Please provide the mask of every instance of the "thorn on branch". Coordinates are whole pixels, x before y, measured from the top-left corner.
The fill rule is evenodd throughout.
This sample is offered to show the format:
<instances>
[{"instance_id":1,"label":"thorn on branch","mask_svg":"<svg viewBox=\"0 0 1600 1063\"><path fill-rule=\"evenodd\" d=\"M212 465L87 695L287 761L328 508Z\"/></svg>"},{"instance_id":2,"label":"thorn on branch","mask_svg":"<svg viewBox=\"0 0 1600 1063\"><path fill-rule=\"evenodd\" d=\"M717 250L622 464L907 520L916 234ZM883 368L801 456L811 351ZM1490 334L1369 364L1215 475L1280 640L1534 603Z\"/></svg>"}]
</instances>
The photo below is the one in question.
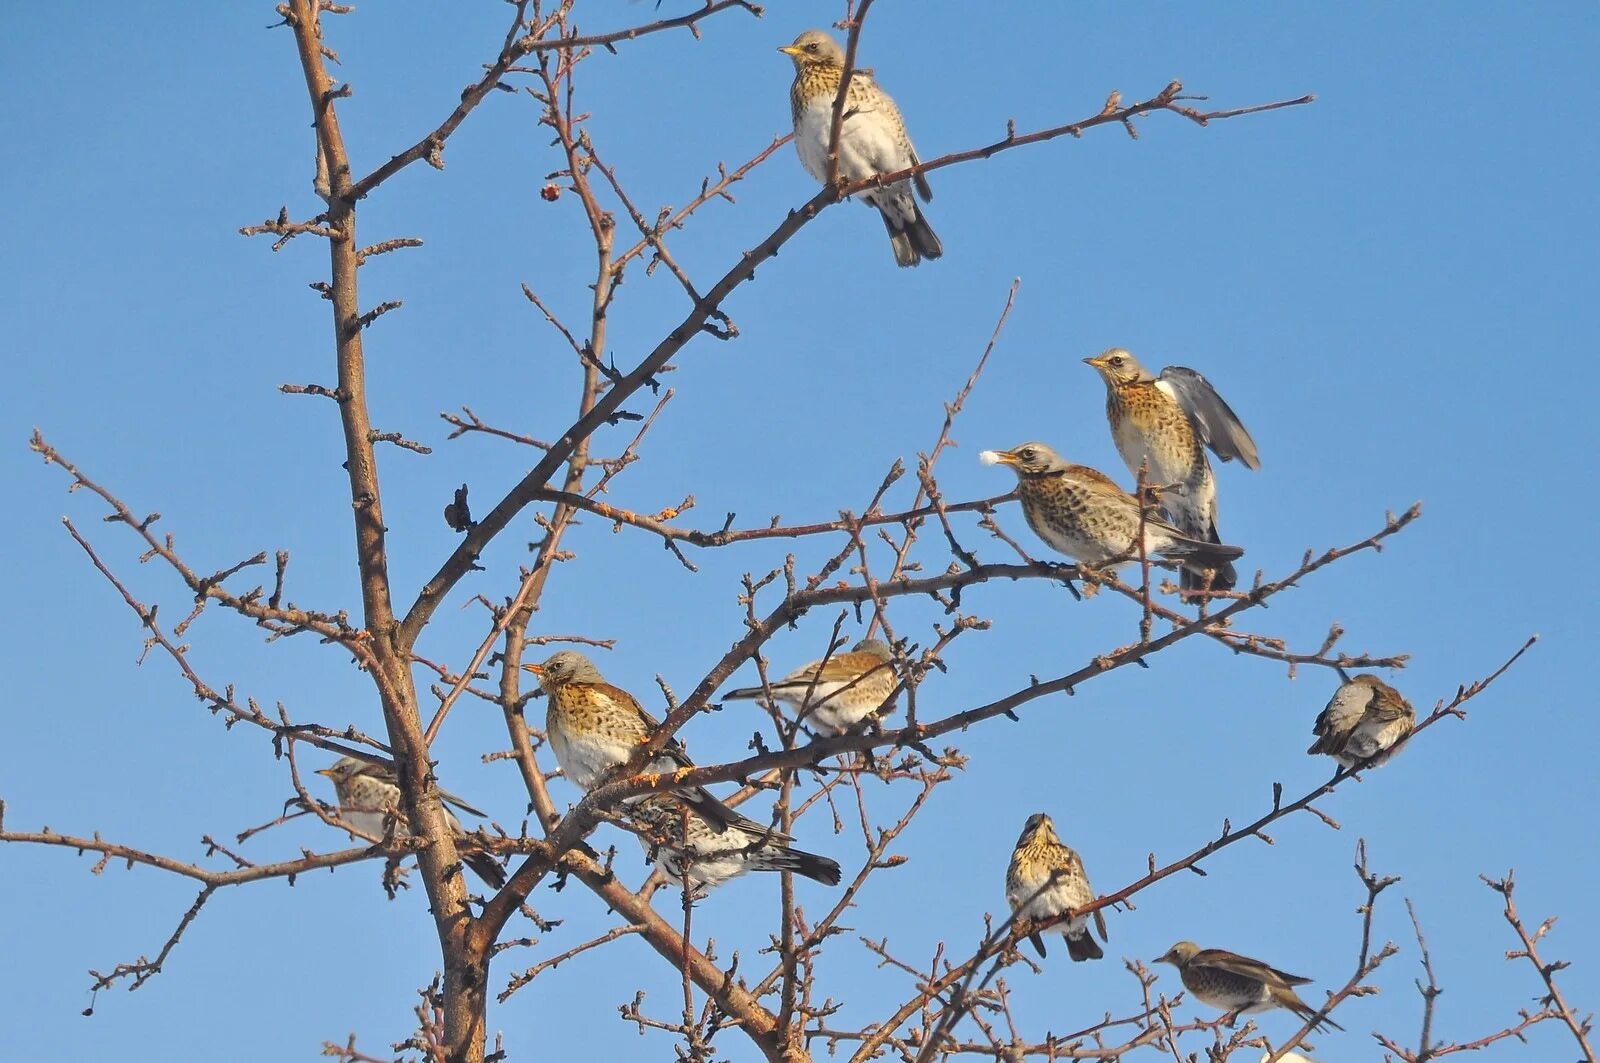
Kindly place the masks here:
<instances>
[{"instance_id":1,"label":"thorn on branch","mask_svg":"<svg viewBox=\"0 0 1600 1063\"><path fill-rule=\"evenodd\" d=\"M431 454L431 448L419 443L407 439L397 432L381 432L374 429L369 431L368 437L371 442L387 442L419 454Z\"/></svg>"},{"instance_id":2,"label":"thorn on branch","mask_svg":"<svg viewBox=\"0 0 1600 1063\"><path fill-rule=\"evenodd\" d=\"M380 317L393 310L400 308L403 304L403 300L394 300L381 303L357 319L357 327L361 329L367 328Z\"/></svg>"},{"instance_id":3,"label":"thorn on branch","mask_svg":"<svg viewBox=\"0 0 1600 1063\"><path fill-rule=\"evenodd\" d=\"M299 394L325 397L342 403L347 397L344 392L336 388L330 388L317 384L298 385L294 384L282 384L279 389L282 394Z\"/></svg>"}]
</instances>

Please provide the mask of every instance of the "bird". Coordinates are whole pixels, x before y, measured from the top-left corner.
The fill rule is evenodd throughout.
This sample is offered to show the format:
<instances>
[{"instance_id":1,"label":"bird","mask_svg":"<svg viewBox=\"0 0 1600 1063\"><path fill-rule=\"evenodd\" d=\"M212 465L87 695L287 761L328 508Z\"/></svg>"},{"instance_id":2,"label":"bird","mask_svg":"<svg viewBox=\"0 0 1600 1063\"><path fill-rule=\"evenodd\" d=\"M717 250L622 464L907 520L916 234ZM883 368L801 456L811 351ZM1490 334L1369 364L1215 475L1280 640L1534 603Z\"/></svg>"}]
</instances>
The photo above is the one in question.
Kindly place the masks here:
<instances>
[{"instance_id":1,"label":"bird","mask_svg":"<svg viewBox=\"0 0 1600 1063\"><path fill-rule=\"evenodd\" d=\"M545 731L557 762L566 777L585 792L596 787L610 771L628 762L660 725L629 692L607 683L593 662L577 650L561 650L541 664L523 664L523 668L535 675L549 699ZM722 803L701 786L672 791L697 807L717 834L733 826L762 828ZM694 766L680 744L672 739L642 771L666 774Z\"/></svg>"},{"instance_id":2,"label":"bird","mask_svg":"<svg viewBox=\"0 0 1600 1063\"><path fill-rule=\"evenodd\" d=\"M1146 484L1157 488L1166 517L1187 537L1213 543L1222 543L1217 527L1216 480L1206 452L1208 448L1224 463L1237 459L1252 471L1261 468L1256 444L1239 419L1203 375L1186 367L1168 366L1156 377L1126 349L1114 347L1084 361L1098 371L1107 389L1107 416L1115 445L1131 473L1137 476L1143 466ZM1197 589L1201 583L1194 574L1186 572L1181 577L1185 589Z\"/></svg>"},{"instance_id":3,"label":"bird","mask_svg":"<svg viewBox=\"0 0 1600 1063\"><path fill-rule=\"evenodd\" d=\"M407 838L412 835L402 805L402 794L393 765L346 756L331 766L314 772L333 782L339 805L339 817L361 833L381 838L386 834L386 823L394 822L394 837ZM506 883L505 870L488 852L461 852L462 859L486 884L497 890ZM449 792L440 790L441 800L475 816L486 818L485 814ZM458 840L468 839L468 834L454 813L447 806L444 811L452 832Z\"/></svg>"},{"instance_id":4,"label":"bird","mask_svg":"<svg viewBox=\"0 0 1600 1063\"><path fill-rule=\"evenodd\" d=\"M808 664L769 684L771 698L799 708L801 720L828 734L843 734L881 706L893 693L898 683L890 647L881 640L869 638L858 642L850 650ZM768 690L759 686L732 690L723 696L724 700L756 699L768 696Z\"/></svg>"},{"instance_id":5,"label":"bird","mask_svg":"<svg viewBox=\"0 0 1600 1063\"><path fill-rule=\"evenodd\" d=\"M853 68L845 102L838 146L837 179L848 183L921 165L894 100L876 83L870 71ZM796 149L806 171L820 182L829 181L829 149L835 105L844 71L845 53L836 40L821 30L809 30L778 50L790 56L796 69L790 97ZM933 195L926 177L919 172L914 178L864 190L861 199L878 209L888 232L897 264L902 267L916 266L924 259L938 259L943 253L942 245L924 216L913 194L913 185L926 203Z\"/></svg>"},{"instance_id":6,"label":"bird","mask_svg":"<svg viewBox=\"0 0 1600 1063\"><path fill-rule=\"evenodd\" d=\"M1094 894L1078 854L1060 841L1051 818L1043 813L1035 813L1028 818L1013 852L1006 878L1007 897L1018 923L1028 925L1081 909L1094 901ZM1089 915L1080 915L1060 922L1049 929L1065 937L1070 958L1076 962L1103 958L1103 952L1088 929ZM1047 954L1040 931L1030 930L1029 938L1042 958ZM1107 939L1104 917L1098 909L1093 915L1101 940Z\"/></svg>"},{"instance_id":7,"label":"bird","mask_svg":"<svg viewBox=\"0 0 1600 1063\"><path fill-rule=\"evenodd\" d=\"M1317 737L1306 753L1332 755L1343 768L1374 767L1385 762L1405 744L1415 727L1416 714L1411 704L1394 688L1372 675L1362 674L1343 682L1315 721L1313 732Z\"/></svg>"},{"instance_id":8,"label":"bird","mask_svg":"<svg viewBox=\"0 0 1600 1063\"><path fill-rule=\"evenodd\" d=\"M748 821L717 833L689 804L671 794L652 794L628 807L625 818L646 851L648 859L659 864L674 882L681 882L687 872L692 900L702 898L721 884L750 871L789 871L832 887L841 880L841 866L832 859L791 847L791 837L776 828Z\"/></svg>"},{"instance_id":9,"label":"bird","mask_svg":"<svg viewBox=\"0 0 1600 1063\"><path fill-rule=\"evenodd\" d=\"M1202 1003L1222 1009L1231 1017L1285 1007L1304 1020L1314 1019L1318 1012L1299 997L1292 987L1309 984L1311 980L1286 973L1262 962L1221 949L1203 949L1191 941L1180 941L1154 962L1170 964L1178 968L1182 982ZM1313 1024L1314 1030L1327 1026L1342 1030L1331 1018L1322 1017Z\"/></svg>"},{"instance_id":10,"label":"bird","mask_svg":"<svg viewBox=\"0 0 1600 1063\"><path fill-rule=\"evenodd\" d=\"M1110 561L1125 563L1135 553L1141 518L1142 503L1096 469L1067 463L1051 447L1039 442L1027 442L1007 451L984 450L979 457L986 464L1005 464L1017 475L1020 499L1027 523L1047 545L1079 562L1093 566ZM1230 559L1243 555L1242 548L1192 538L1154 514L1144 512L1146 553L1159 554L1180 564L1185 570L1203 574L1210 570L1214 588L1227 590L1238 580Z\"/></svg>"}]
</instances>

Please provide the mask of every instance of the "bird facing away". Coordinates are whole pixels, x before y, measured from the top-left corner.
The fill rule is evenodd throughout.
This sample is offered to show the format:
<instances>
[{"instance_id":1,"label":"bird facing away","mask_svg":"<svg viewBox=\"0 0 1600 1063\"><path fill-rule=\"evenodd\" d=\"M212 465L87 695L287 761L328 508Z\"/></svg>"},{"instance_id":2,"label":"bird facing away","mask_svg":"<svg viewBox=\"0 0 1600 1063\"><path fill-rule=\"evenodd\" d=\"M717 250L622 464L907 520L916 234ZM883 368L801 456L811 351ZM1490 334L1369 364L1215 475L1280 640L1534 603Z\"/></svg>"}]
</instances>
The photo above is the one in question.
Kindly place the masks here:
<instances>
[{"instance_id":1,"label":"bird facing away","mask_svg":"<svg viewBox=\"0 0 1600 1063\"><path fill-rule=\"evenodd\" d=\"M316 774L329 778L334 785L339 805L339 817L360 832L378 838L385 837L387 822L393 821L395 838L409 838L411 833L402 804L402 795L393 766L346 756L330 767L318 770ZM461 852L462 859L490 888L499 889L506 881L504 869L488 852ZM471 844L470 837L449 807L444 809L451 830L458 840ZM484 813L467 804L454 795L441 790L440 797L448 805L453 805L475 816L484 817Z\"/></svg>"},{"instance_id":2,"label":"bird facing away","mask_svg":"<svg viewBox=\"0 0 1600 1063\"><path fill-rule=\"evenodd\" d=\"M691 898L698 899L729 880L751 871L789 871L830 886L839 884L842 869L834 860L791 847L789 837L782 832L748 820L717 833L690 805L672 795L653 794L628 807L627 818L650 859L665 870L673 882L681 884L687 872Z\"/></svg>"},{"instance_id":3,"label":"bird facing away","mask_svg":"<svg viewBox=\"0 0 1600 1063\"><path fill-rule=\"evenodd\" d=\"M1317 740L1306 750L1308 754L1324 754L1334 757L1343 768L1374 767L1384 763L1400 749L1409 738L1416 723L1415 709L1397 690L1372 675L1362 674L1342 684L1316 719L1313 730Z\"/></svg>"},{"instance_id":4,"label":"bird facing away","mask_svg":"<svg viewBox=\"0 0 1600 1063\"><path fill-rule=\"evenodd\" d=\"M630 693L607 683L592 661L577 651L563 649L541 664L526 664L522 667L535 675L549 699L545 728L554 756L566 777L586 792L599 784L607 773L626 763L660 725ZM751 823L699 786L674 792L697 807L718 833L735 824ZM673 740L642 770L653 773L667 773L694 766L679 743Z\"/></svg>"},{"instance_id":5,"label":"bird facing away","mask_svg":"<svg viewBox=\"0 0 1600 1063\"><path fill-rule=\"evenodd\" d=\"M921 164L893 99L877 85L870 72L854 68L846 96L838 148L838 179L854 183L880 174L900 171ZM844 71L845 53L838 43L822 30L809 30L778 50L792 57L796 72L790 95L796 149L807 172L821 182L829 181L829 151L834 109ZM886 227L898 266L909 267L942 256L942 245L925 218L912 191L913 184L925 202L933 196L925 176L919 173L915 178L864 190L861 199L878 209Z\"/></svg>"},{"instance_id":6,"label":"bird facing away","mask_svg":"<svg viewBox=\"0 0 1600 1063\"><path fill-rule=\"evenodd\" d=\"M1084 361L1097 370L1107 388L1107 415L1115 445L1128 468L1136 477L1145 466L1145 484L1159 488L1165 516L1187 537L1213 543L1222 542L1216 527L1216 480L1205 450L1210 449L1223 463L1237 459L1252 470L1260 469L1256 444L1233 411L1201 374L1185 367L1169 366L1157 378L1124 348L1113 348ZM1191 573L1183 574L1184 588L1193 589L1199 585Z\"/></svg>"},{"instance_id":7,"label":"bird facing away","mask_svg":"<svg viewBox=\"0 0 1600 1063\"><path fill-rule=\"evenodd\" d=\"M1309 984L1311 980L1285 973L1262 962L1221 949L1202 949L1191 941L1180 941L1154 962L1171 964L1177 967L1183 984L1200 1002L1223 1010L1231 1016L1286 1008L1304 1020L1311 1020L1318 1012L1296 994L1292 987ZM1342 1030L1331 1018L1324 1017L1316 1021L1315 1029L1327 1026Z\"/></svg>"},{"instance_id":8,"label":"bird facing away","mask_svg":"<svg viewBox=\"0 0 1600 1063\"><path fill-rule=\"evenodd\" d=\"M1068 463L1046 444L1031 441L1007 451L983 451L979 458L986 464L1007 464L1017 476L1019 493L1026 522L1047 545L1077 561L1093 566L1115 559L1120 564L1136 554L1142 504L1098 470ZM1159 554L1202 576L1210 569L1215 589L1227 590L1236 584L1237 576L1229 560L1243 555L1241 548L1190 538L1155 514L1145 514L1145 549L1149 555Z\"/></svg>"},{"instance_id":9,"label":"bird facing away","mask_svg":"<svg viewBox=\"0 0 1600 1063\"><path fill-rule=\"evenodd\" d=\"M1018 921L1038 922L1081 909L1094 901L1094 895L1077 852L1061 842L1049 815L1037 813L1028 818L1014 850L1007 873L1006 884L1007 898ZM1088 929L1088 914L1066 919L1049 929L1065 937L1069 954L1073 962L1103 958L1103 952ZM1047 954L1040 931L1030 931L1029 938L1042 958ZM1103 915L1097 910L1093 914L1101 939L1107 938Z\"/></svg>"},{"instance_id":10,"label":"bird facing away","mask_svg":"<svg viewBox=\"0 0 1600 1063\"><path fill-rule=\"evenodd\" d=\"M847 652L809 663L770 685L771 697L800 709L800 720L827 734L843 734L881 706L896 689L898 681L892 664L893 656L890 647L878 639L863 639ZM768 695L760 686L732 690L723 699L758 699Z\"/></svg>"}]
</instances>

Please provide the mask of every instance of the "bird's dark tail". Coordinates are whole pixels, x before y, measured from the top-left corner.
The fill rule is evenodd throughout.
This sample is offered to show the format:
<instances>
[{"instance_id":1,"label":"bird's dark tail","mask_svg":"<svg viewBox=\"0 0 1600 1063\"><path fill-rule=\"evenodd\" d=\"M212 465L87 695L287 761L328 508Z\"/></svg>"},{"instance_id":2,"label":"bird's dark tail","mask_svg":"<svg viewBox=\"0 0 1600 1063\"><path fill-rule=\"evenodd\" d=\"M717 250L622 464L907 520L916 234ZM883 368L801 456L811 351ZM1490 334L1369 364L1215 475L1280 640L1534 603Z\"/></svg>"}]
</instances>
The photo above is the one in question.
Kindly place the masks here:
<instances>
[{"instance_id":1,"label":"bird's dark tail","mask_svg":"<svg viewBox=\"0 0 1600 1063\"><path fill-rule=\"evenodd\" d=\"M1284 988L1274 988L1272 992L1278 1003L1292 1011L1304 1021L1316 1020L1312 1029L1321 1031L1328 1027L1342 1032L1344 1028L1326 1016L1317 1019L1317 1010L1309 1005L1291 990Z\"/></svg>"},{"instance_id":2,"label":"bird's dark tail","mask_svg":"<svg viewBox=\"0 0 1600 1063\"><path fill-rule=\"evenodd\" d=\"M1095 940L1086 926L1080 934L1076 936L1068 935L1066 940L1070 958L1076 962L1103 959L1104 952Z\"/></svg>"},{"instance_id":3,"label":"bird's dark tail","mask_svg":"<svg viewBox=\"0 0 1600 1063\"><path fill-rule=\"evenodd\" d=\"M757 851L755 865L758 870L789 871L828 886L837 886L841 880L842 874L840 865L832 859L801 850L776 846L770 846Z\"/></svg>"},{"instance_id":4,"label":"bird's dark tail","mask_svg":"<svg viewBox=\"0 0 1600 1063\"><path fill-rule=\"evenodd\" d=\"M891 241L897 264L902 267L917 266L923 258L936 259L943 255L942 244L913 198L908 194L905 198L904 206L908 206L914 215L910 224L900 225L887 209L879 208Z\"/></svg>"},{"instance_id":5,"label":"bird's dark tail","mask_svg":"<svg viewBox=\"0 0 1600 1063\"><path fill-rule=\"evenodd\" d=\"M1196 590L1204 587L1207 569L1213 574L1211 585L1213 590L1231 590L1237 583L1238 575L1230 560L1244 555L1243 548L1212 541L1210 542L1180 534L1173 528L1169 534L1169 542L1161 550L1162 554L1181 563L1180 584L1184 590Z\"/></svg>"},{"instance_id":6,"label":"bird's dark tail","mask_svg":"<svg viewBox=\"0 0 1600 1063\"><path fill-rule=\"evenodd\" d=\"M504 868L489 853L477 852L475 853L463 853L462 858L465 864L475 872L488 886L497 891L504 886L506 879Z\"/></svg>"}]
</instances>

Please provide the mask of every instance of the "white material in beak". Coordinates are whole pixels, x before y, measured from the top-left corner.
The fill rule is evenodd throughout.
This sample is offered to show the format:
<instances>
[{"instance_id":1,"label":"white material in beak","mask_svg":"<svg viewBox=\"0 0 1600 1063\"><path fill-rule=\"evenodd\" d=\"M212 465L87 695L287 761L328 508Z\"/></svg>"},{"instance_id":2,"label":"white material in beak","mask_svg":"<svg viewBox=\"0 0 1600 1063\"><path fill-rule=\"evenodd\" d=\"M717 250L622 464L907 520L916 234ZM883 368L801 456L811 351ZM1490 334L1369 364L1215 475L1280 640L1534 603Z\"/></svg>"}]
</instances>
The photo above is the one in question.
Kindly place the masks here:
<instances>
[{"instance_id":1,"label":"white material in beak","mask_svg":"<svg viewBox=\"0 0 1600 1063\"><path fill-rule=\"evenodd\" d=\"M979 453L979 460L984 464L989 465L999 464L1001 460L999 452L992 450L986 450Z\"/></svg>"}]
</instances>

